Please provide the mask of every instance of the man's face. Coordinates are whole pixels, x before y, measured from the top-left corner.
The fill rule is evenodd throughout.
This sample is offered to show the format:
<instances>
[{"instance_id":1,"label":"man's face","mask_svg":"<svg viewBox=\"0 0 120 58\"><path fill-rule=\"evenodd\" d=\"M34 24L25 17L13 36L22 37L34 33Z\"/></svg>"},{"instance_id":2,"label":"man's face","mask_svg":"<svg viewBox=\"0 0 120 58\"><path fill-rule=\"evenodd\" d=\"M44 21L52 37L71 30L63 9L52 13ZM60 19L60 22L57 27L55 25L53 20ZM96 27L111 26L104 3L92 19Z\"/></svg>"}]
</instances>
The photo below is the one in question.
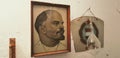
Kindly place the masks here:
<instances>
[{"instance_id":1,"label":"man's face","mask_svg":"<svg viewBox=\"0 0 120 58\"><path fill-rule=\"evenodd\" d=\"M64 28L63 23L64 23L62 19L62 17L59 13L55 12L51 12L51 14L47 14L47 18L48 17L46 21L43 23L45 24L43 24L46 30L45 31L45 35L49 38L57 40L64 40L64 34L63 36L64 32Z\"/></svg>"}]
</instances>

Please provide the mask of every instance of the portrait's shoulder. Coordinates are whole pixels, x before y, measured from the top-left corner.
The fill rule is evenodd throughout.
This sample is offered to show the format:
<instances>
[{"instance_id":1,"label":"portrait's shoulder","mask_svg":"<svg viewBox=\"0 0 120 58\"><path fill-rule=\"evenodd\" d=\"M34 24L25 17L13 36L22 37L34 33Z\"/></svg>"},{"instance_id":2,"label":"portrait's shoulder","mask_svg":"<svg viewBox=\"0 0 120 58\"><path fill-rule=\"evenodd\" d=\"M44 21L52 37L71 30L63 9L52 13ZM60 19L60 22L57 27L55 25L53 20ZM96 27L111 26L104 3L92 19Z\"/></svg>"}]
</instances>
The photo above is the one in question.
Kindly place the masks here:
<instances>
[{"instance_id":1,"label":"portrait's shoulder","mask_svg":"<svg viewBox=\"0 0 120 58\"><path fill-rule=\"evenodd\" d=\"M63 50L67 49L66 45L62 43L59 43L58 49L56 50Z\"/></svg>"}]
</instances>

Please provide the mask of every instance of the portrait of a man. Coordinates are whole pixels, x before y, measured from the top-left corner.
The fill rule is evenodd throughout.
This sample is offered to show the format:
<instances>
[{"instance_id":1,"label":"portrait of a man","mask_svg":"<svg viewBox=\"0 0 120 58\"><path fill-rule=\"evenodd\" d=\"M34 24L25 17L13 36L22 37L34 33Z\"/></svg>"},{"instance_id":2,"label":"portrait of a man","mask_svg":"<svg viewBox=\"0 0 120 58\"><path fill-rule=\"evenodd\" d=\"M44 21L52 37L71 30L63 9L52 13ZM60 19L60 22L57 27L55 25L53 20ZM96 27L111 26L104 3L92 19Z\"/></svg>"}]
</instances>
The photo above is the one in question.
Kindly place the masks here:
<instances>
[{"instance_id":1,"label":"portrait of a man","mask_svg":"<svg viewBox=\"0 0 120 58\"><path fill-rule=\"evenodd\" d=\"M37 31L40 38L41 43L45 45L45 46L52 47L57 46L55 45L59 44L60 41L65 39L64 34L63 36L64 32L64 28L63 24L64 22L60 13L55 10L47 10L43 12L39 15L38 16L36 20L35 25L36 31Z\"/></svg>"},{"instance_id":2,"label":"portrait of a man","mask_svg":"<svg viewBox=\"0 0 120 58\"><path fill-rule=\"evenodd\" d=\"M60 7L55 7L43 5L39 6L40 5L36 4L34 5L33 6L33 12L31 13L33 13L32 17L33 15L32 19L33 17L32 22L33 20L32 29L33 27L32 31L33 29L32 34L32 54L36 55L37 57L37 54L42 55L50 54L55 53L53 54L57 53L61 53L61 51L63 52L68 49L68 26L67 28L68 24L67 26L68 23L67 22L68 18L67 13L67 9L63 7L64 8Z\"/></svg>"}]
</instances>

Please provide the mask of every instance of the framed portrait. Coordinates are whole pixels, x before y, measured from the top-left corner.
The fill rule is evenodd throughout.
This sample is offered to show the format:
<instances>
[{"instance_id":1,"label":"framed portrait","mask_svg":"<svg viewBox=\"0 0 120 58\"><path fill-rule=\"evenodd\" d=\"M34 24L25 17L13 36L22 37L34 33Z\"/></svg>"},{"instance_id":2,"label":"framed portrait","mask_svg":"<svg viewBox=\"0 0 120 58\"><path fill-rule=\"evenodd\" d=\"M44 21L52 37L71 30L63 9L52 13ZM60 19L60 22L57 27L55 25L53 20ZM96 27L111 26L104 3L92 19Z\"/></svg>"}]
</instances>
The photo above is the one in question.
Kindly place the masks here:
<instances>
[{"instance_id":1,"label":"framed portrait","mask_svg":"<svg viewBox=\"0 0 120 58\"><path fill-rule=\"evenodd\" d=\"M36 57L46 55L55 54L67 52L70 52L71 48L70 47L70 7L71 6L67 5L56 4L43 2L31 1L31 55L32 57Z\"/></svg>"}]
</instances>

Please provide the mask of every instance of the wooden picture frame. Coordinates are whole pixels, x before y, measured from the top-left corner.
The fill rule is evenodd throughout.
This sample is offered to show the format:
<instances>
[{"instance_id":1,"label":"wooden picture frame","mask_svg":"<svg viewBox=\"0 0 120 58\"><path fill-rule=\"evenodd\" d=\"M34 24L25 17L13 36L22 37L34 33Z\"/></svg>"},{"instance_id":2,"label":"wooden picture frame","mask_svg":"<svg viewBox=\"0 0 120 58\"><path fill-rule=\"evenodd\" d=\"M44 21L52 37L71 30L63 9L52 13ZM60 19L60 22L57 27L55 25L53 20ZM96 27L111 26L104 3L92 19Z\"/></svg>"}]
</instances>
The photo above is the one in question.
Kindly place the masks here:
<instances>
[{"instance_id":1,"label":"wooden picture frame","mask_svg":"<svg viewBox=\"0 0 120 58\"><path fill-rule=\"evenodd\" d=\"M70 34L70 6L68 5L55 4L51 3L39 2L35 1L31 1L31 56L34 57L46 55L55 54L67 52L70 52L71 51Z\"/></svg>"}]
</instances>

